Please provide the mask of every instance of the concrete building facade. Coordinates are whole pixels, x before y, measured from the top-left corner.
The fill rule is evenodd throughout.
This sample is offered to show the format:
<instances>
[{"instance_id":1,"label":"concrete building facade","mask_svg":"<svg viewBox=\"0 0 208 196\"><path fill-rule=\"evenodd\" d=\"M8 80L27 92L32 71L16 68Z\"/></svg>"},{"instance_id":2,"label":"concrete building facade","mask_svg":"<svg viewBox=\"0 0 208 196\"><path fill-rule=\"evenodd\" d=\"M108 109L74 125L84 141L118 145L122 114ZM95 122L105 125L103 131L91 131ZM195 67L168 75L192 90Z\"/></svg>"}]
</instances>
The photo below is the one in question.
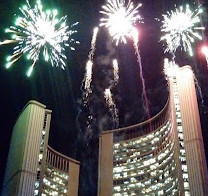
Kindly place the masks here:
<instances>
[{"instance_id":1,"label":"concrete building facade","mask_svg":"<svg viewBox=\"0 0 208 196\"><path fill-rule=\"evenodd\" d=\"M162 195L171 196L208 196L208 179L207 168L204 150L202 134L193 72L190 66L185 66L181 68L175 67L168 67L167 77L169 82L169 87L170 95L166 105L161 112L154 117L146 121L136 125L109 131L102 132L99 144L99 166L98 189L98 196L128 196L139 195L158 196Z\"/></svg>"},{"instance_id":2,"label":"concrete building facade","mask_svg":"<svg viewBox=\"0 0 208 196\"><path fill-rule=\"evenodd\" d=\"M19 196L50 195L57 196L55 195L78 196L79 167L80 163L79 162L61 154L52 149L48 144L51 115L51 110L46 109L46 106L36 101L29 101L20 114L13 129L6 169L2 192L2 196Z\"/></svg>"}]
</instances>

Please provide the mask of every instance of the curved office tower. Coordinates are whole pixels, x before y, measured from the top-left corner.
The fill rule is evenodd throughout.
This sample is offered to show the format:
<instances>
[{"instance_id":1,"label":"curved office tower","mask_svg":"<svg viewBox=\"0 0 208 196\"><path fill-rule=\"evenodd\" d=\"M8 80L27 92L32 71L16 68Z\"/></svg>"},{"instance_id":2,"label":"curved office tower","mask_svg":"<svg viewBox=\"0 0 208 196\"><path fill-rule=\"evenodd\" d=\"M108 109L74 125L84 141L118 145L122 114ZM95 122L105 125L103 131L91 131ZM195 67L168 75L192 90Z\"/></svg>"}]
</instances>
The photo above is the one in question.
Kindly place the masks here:
<instances>
[{"instance_id":1,"label":"curved office tower","mask_svg":"<svg viewBox=\"0 0 208 196\"><path fill-rule=\"evenodd\" d=\"M57 152L48 146L48 140L51 115L52 110L47 110L46 106L36 101L29 101L20 114L13 129L6 169L3 187L2 196L32 196L36 195L40 196L49 195L78 196L78 191L79 162L76 161Z\"/></svg>"},{"instance_id":2,"label":"curved office tower","mask_svg":"<svg viewBox=\"0 0 208 196\"><path fill-rule=\"evenodd\" d=\"M100 137L99 165L98 196L131 196L135 195L158 196L162 195L171 196L208 196L208 190L207 167L206 165L201 128L193 74L190 66L185 66L181 68L174 68L174 72L168 75L170 94L169 100L161 112L154 117L146 121L139 124L115 130L103 132Z\"/></svg>"}]
</instances>

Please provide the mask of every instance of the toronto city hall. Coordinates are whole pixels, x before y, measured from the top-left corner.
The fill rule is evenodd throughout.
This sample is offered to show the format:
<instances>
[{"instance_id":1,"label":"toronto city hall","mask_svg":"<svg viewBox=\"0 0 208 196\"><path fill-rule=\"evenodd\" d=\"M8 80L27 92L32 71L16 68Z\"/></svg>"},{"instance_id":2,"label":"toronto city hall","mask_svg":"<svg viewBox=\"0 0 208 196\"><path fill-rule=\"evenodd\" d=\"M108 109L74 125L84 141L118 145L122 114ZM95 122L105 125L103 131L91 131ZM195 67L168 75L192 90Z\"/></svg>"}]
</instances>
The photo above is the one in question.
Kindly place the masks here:
<instances>
[{"instance_id":1,"label":"toronto city hall","mask_svg":"<svg viewBox=\"0 0 208 196\"><path fill-rule=\"evenodd\" d=\"M97 196L163 196L208 196L208 178L206 161L199 114L194 78L194 74L190 66L178 67L170 67L164 67L169 86L169 98L165 106L157 115L146 121L138 124L127 127L114 130L104 131L100 134L99 143L98 188ZM46 106L34 100L28 102L20 114L13 129L3 186L2 196L78 196L80 162L64 155L51 148L48 143L51 115L51 110L46 109Z\"/></svg>"}]
</instances>

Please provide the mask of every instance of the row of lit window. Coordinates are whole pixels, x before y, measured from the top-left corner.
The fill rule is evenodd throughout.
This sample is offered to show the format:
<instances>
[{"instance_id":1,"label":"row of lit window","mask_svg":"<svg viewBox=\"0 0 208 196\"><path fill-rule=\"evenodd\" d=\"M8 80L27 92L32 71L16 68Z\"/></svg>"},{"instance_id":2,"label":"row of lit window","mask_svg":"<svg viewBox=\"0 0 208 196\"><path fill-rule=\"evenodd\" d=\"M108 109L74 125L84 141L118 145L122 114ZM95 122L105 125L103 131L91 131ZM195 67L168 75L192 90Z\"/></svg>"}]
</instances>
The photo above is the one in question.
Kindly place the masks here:
<instances>
[{"instance_id":1,"label":"row of lit window","mask_svg":"<svg viewBox=\"0 0 208 196\"><path fill-rule=\"evenodd\" d=\"M39 182L40 184L39 180L40 180L41 167L43 156L43 154L45 141L46 130L45 132L47 121L47 114L45 114L44 118L44 122L42 131L41 136L40 149L39 153L38 162L37 172L36 181L34 187L35 185L35 189L34 194L35 196L38 195L39 191Z\"/></svg>"},{"instance_id":2,"label":"row of lit window","mask_svg":"<svg viewBox=\"0 0 208 196\"><path fill-rule=\"evenodd\" d=\"M118 173L122 173L123 175L128 171L138 169L136 170L141 170L143 168L148 169L148 166L153 166L153 168L158 167L158 166L157 164L162 160L163 165L166 161L168 161L171 156L170 155L170 149L174 148L172 143L169 148L170 148L163 151L158 155L158 157L151 158L148 160L141 161L135 160L134 161L132 164L117 166L113 168L113 171L114 175ZM166 160L163 160L165 156L166 158L167 156ZM157 166L154 167L154 164L156 164ZM118 176L117 174L116 176Z\"/></svg>"},{"instance_id":3,"label":"row of lit window","mask_svg":"<svg viewBox=\"0 0 208 196\"><path fill-rule=\"evenodd\" d=\"M118 144L117 145L119 144L119 148L117 150L115 147L114 152L116 154L118 154L120 152L125 152L129 150L136 149L140 148L141 149L145 147L146 146L150 145L154 145L169 132L171 127L169 122L168 121L169 126L168 127L166 123L165 127L166 127L163 132L160 133L160 135L154 137L154 139L149 141L145 143L145 142L139 144L135 141L133 140L129 140L121 143L117 143L114 145ZM145 136L146 137L141 137L143 138L147 137Z\"/></svg>"},{"instance_id":4,"label":"row of lit window","mask_svg":"<svg viewBox=\"0 0 208 196\"><path fill-rule=\"evenodd\" d=\"M144 172L139 171L141 175L141 173L146 173L146 174L138 176L138 173L135 173L135 178L134 175L131 174L131 177L123 179L124 180L117 180L113 182L116 182L115 187L118 184L120 184L120 186L127 185L130 183L136 183L138 185L143 185L149 182L153 183L154 182L158 183L160 181L170 176L171 172L175 170L174 161L172 161L172 166L170 169L171 164L167 162L166 165L166 167L161 170L162 169L155 170L149 174L143 171ZM125 175L125 177L128 177L126 172L121 173ZM159 168L157 163L157 165L154 166L158 168ZM145 183L143 179L147 179ZM142 184L139 183L142 181Z\"/></svg>"},{"instance_id":5,"label":"row of lit window","mask_svg":"<svg viewBox=\"0 0 208 196\"><path fill-rule=\"evenodd\" d=\"M153 183L152 179L147 180L146 182L141 182L143 183L139 182L135 183L138 178L139 177L134 177L136 178L130 178L130 182L126 181L124 181L124 184L126 184L126 187L124 187L124 190L121 191L125 191L125 189L130 189L135 188L133 187L138 186L140 187L145 186L145 187ZM160 173L161 175L160 174L160 179L166 178L170 175L170 171L174 171L175 169L175 167L172 167L170 170L165 172L165 170L156 170L150 173L152 177L149 176L149 178L153 178L157 173L156 172ZM158 168L158 164L151 168L153 169ZM170 180L168 177L168 181L167 179L166 183L170 182ZM143 180L144 178L144 174L142 179L141 177L139 180ZM156 182L158 186L158 182L156 180ZM168 164L167 167L169 167L169 164L167 163ZM131 184L134 183L134 185ZM124 174L125 176L125 171ZM127 177L127 172L126 175ZM123 187L122 184L121 186ZM153 189L154 191L154 188Z\"/></svg>"},{"instance_id":6,"label":"row of lit window","mask_svg":"<svg viewBox=\"0 0 208 196\"><path fill-rule=\"evenodd\" d=\"M49 167L48 167L45 173L45 179L44 177L43 182L46 186L45 187L45 191L49 192L50 193L54 191L56 191L60 193L67 193L67 191L68 181L65 179L69 177L65 174L66 173L61 172L56 169Z\"/></svg>"},{"instance_id":7,"label":"row of lit window","mask_svg":"<svg viewBox=\"0 0 208 196\"><path fill-rule=\"evenodd\" d=\"M118 179L114 178L114 184L115 186L119 184L119 185L132 183L141 182L143 183L144 181L150 179L152 183L155 182L163 181L166 178L171 174L172 170L175 170L175 165L173 160L172 163L167 163L166 167L162 169L163 168L161 168L157 170L153 170L152 172L148 171L150 173L148 173L145 171L139 171L138 173L134 172L135 173L130 173L130 176L127 175L127 172L124 172L124 175L123 175L125 178ZM120 178L120 175L119 176Z\"/></svg>"},{"instance_id":8,"label":"row of lit window","mask_svg":"<svg viewBox=\"0 0 208 196\"><path fill-rule=\"evenodd\" d=\"M161 133L167 129L168 126L169 128L170 122L166 122L168 123L166 124L161 128L160 128L159 132L158 130L154 132L147 135L144 136L146 137L141 137L132 139L124 142L114 143L114 147L113 145L114 151L117 149L118 149L122 147L123 149L123 147L127 149L128 147L132 147L134 145L139 145L136 147L145 147L143 146L148 144L148 142L151 144L155 144L153 143L157 142L157 139L155 140L152 138L160 138L162 134Z\"/></svg>"},{"instance_id":9,"label":"row of lit window","mask_svg":"<svg viewBox=\"0 0 208 196\"><path fill-rule=\"evenodd\" d=\"M47 170L46 174L50 177L52 177L57 176L62 178L66 180L68 180L68 176L69 177L67 173L65 172L63 172L49 165L47 165Z\"/></svg>"},{"instance_id":10,"label":"row of lit window","mask_svg":"<svg viewBox=\"0 0 208 196\"><path fill-rule=\"evenodd\" d=\"M144 182L138 182L135 181L140 179L137 178L139 177L134 178L130 178L131 182L126 181L126 179L123 181L124 185L120 185L121 188L122 186L122 192L126 190L132 190L133 187L136 187L141 189L141 187L143 187L147 188L149 184L150 185L154 183L155 183L155 186L159 186L157 185L160 184L164 184L164 181L165 180L162 180L170 176L173 171L175 170L175 166L171 166L173 167L168 169L170 170L166 170L166 172L163 171L165 170L158 170L160 171L156 170L156 171L161 174L159 177L161 181L161 183L157 180L159 178L155 178L155 181L154 178L152 178ZM165 183L171 182L170 181L169 177L167 181L165 181ZM134 182L136 182L136 183L133 184L135 185L130 185ZM119 189L118 186L116 185L114 186L117 186L117 189ZM144 178L144 174L143 176L142 180ZM166 166L169 167L169 164ZM150 177L151 176L147 177L150 178ZM154 191L154 188L153 189Z\"/></svg>"},{"instance_id":11,"label":"row of lit window","mask_svg":"<svg viewBox=\"0 0 208 196\"><path fill-rule=\"evenodd\" d=\"M173 195L178 191L177 186L178 180L170 177L167 179L162 183L152 184L151 180L149 180L144 183L139 182L135 184L131 184L124 188L122 190L120 186L118 186L114 187L114 194L112 195L126 195L123 193L127 192L131 194L128 195L134 195L134 193L136 193L140 195L147 195L145 194L152 195L149 193L154 193L154 195L162 195L166 190L166 193L169 192L169 195ZM149 186L146 185L151 185Z\"/></svg>"},{"instance_id":12,"label":"row of lit window","mask_svg":"<svg viewBox=\"0 0 208 196\"><path fill-rule=\"evenodd\" d=\"M117 143L114 145L115 153L118 154L120 150L121 154L123 152L127 153L129 150L128 148L130 145L132 149L132 147L131 145L139 144L141 142L147 141L147 139L145 140L140 140L137 138L136 142L133 140L131 140L128 144L127 141L121 143ZM129 185L124 188L126 189L131 188L131 189L135 187L136 185L136 184L142 186L149 185L152 183L151 179L147 181L140 183L142 182L135 183L136 181L136 179L134 178L130 178L131 183L127 182L124 184L128 184ZM168 177L165 181L165 184L169 183L169 187L167 190L167 191L171 191L171 193L175 194L177 191L176 187L175 189L174 187L176 183L173 179L172 177ZM161 184L159 183L156 184L158 185L154 185L151 190L149 187L144 190L147 190L143 192L143 194L148 193L157 189L155 188ZM158 160L160 160L167 156L169 152L170 151L166 150L158 156ZM127 172L123 172L123 171L125 168L126 167L121 167L121 171L117 171L124 173L124 176L128 177ZM124 195L126 194L125 190L122 189L122 193L123 194L119 193L114 194L115 196ZM142 165L147 166L151 165L152 164L145 160ZM169 176L169 171L165 172L162 169L161 172L164 172L164 176ZM158 170L153 171L155 172L151 172L151 176L154 176L158 173L154 173ZM158 195L162 195L164 194L163 189L161 192L161 189L159 193L158 191ZM124 155L118 158L120 159L126 157L126 154L123 154ZM121 188L120 186L116 186L115 189L120 190ZM143 144L142 145L138 145L135 147L141 148ZM154 169L158 168L158 165L153 166ZM179 118L176 122L181 123L181 121ZM152 137L153 139L155 136L156 135L151 135L150 138ZM128 193L127 195L134 195L133 193L131 194ZM158 141L153 142L149 142L153 144ZM122 148L120 147L127 147L127 148L120 149ZM136 162L139 160L133 159ZM180 109L180 107L178 104L178 108ZM115 175L119 175L119 172L118 174L116 173ZM160 139L158 138L157 138L158 140ZM147 145L147 144L148 143L144 144ZM175 170L175 168L172 169ZM135 184L131 184L132 183L133 183Z\"/></svg>"},{"instance_id":13,"label":"row of lit window","mask_svg":"<svg viewBox=\"0 0 208 196\"><path fill-rule=\"evenodd\" d=\"M44 185L43 188L44 193L46 193L53 196L53 195L57 196L56 195L60 196L58 195L65 195L67 193L67 189L66 186L62 186L57 184L55 184L52 182L51 182L45 178L43 180Z\"/></svg>"},{"instance_id":14,"label":"row of lit window","mask_svg":"<svg viewBox=\"0 0 208 196\"><path fill-rule=\"evenodd\" d=\"M180 105L179 96L178 98L178 93L177 82L175 78L174 83L174 100L176 112L176 116L177 128L179 141L180 149L179 147L180 156L182 171L183 178L184 184L185 195L188 196L190 195L189 188L188 177L186 161L185 152L184 144L183 129L181 125L182 121L181 116Z\"/></svg>"},{"instance_id":15,"label":"row of lit window","mask_svg":"<svg viewBox=\"0 0 208 196\"><path fill-rule=\"evenodd\" d=\"M131 150L130 148L122 148L119 150L115 150L114 152L115 156L114 154L114 160L120 161L118 160L123 160L123 158L125 158L130 157L131 159L127 159L126 163L127 162L129 162L133 161L133 159L136 159L141 160L141 158L137 156L139 156L139 155L144 153L145 152L150 152L154 150L156 148L155 143L159 141L159 138L154 138L153 143L152 141L152 146L149 146L149 148L144 148L138 147L138 148L137 150L135 146L132 146ZM150 157L153 155L151 154L149 155L145 155L148 157L144 157L143 155L143 159L146 158ZM168 129L165 133L167 135L168 133ZM166 136L165 140L169 139ZM138 151L139 150L141 151Z\"/></svg>"},{"instance_id":16,"label":"row of lit window","mask_svg":"<svg viewBox=\"0 0 208 196\"><path fill-rule=\"evenodd\" d=\"M56 177L51 179L44 178L43 181L43 183L47 185L48 186L50 186L54 189L56 189L60 187L60 186L63 187L68 185L62 181L62 179Z\"/></svg>"}]
</instances>

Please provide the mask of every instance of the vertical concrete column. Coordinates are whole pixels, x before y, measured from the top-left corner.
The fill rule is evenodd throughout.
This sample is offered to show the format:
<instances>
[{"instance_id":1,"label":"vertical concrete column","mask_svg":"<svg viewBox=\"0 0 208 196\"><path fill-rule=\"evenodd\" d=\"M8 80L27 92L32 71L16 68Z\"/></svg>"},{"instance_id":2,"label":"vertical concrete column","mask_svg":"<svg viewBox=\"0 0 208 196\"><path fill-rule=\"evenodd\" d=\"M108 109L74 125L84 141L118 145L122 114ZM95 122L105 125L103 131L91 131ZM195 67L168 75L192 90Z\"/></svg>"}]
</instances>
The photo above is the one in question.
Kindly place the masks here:
<instances>
[{"instance_id":1,"label":"vertical concrete column","mask_svg":"<svg viewBox=\"0 0 208 196\"><path fill-rule=\"evenodd\" d=\"M43 125L45 112L45 108L46 106L42 104L35 101L30 101L25 107L20 114L14 126L11 141L10 149L7 162L7 166L6 171L2 195L5 196L17 196L21 195L34 196L34 190L36 178L38 162L40 149L40 145L42 134Z\"/></svg>"},{"instance_id":2,"label":"vertical concrete column","mask_svg":"<svg viewBox=\"0 0 208 196\"><path fill-rule=\"evenodd\" d=\"M196 94L193 71L190 66L185 66L180 68L177 74L178 92L181 110L181 114L182 124L184 132L184 141L188 171L190 190L191 196L208 196L208 186L207 167L206 162L203 142L199 112Z\"/></svg>"},{"instance_id":3,"label":"vertical concrete column","mask_svg":"<svg viewBox=\"0 0 208 196\"><path fill-rule=\"evenodd\" d=\"M99 144L99 167L98 186L98 196L112 196L113 192L113 149L113 133L106 133L104 131L100 137Z\"/></svg>"},{"instance_id":4,"label":"vertical concrete column","mask_svg":"<svg viewBox=\"0 0 208 196\"><path fill-rule=\"evenodd\" d=\"M68 195L73 196L78 196L79 179L79 174L80 166L78 162L77 163L69 162L69 182L68 191Z\"/></svg>"}]
</instances>

